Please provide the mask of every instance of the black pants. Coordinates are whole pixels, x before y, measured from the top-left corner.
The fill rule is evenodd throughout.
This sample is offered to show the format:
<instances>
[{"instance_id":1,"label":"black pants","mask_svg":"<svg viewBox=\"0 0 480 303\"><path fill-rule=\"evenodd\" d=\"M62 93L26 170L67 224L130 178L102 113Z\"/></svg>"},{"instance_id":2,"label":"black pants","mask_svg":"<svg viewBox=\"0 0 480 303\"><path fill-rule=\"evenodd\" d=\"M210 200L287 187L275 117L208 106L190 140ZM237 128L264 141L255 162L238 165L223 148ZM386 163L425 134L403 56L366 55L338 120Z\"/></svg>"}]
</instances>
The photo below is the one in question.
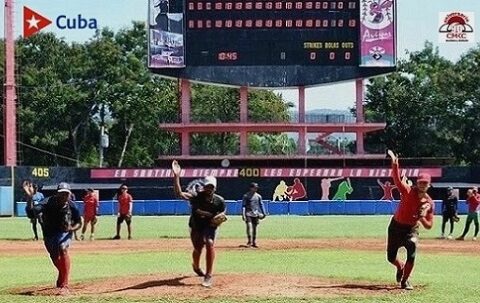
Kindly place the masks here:
<instances>
[{"instance_id":1,"label":"black pants","mask_svg":"<svg viewBox=\"0 0 480 303\"><path fill-rule=\"evenodd\" d=\"M407 262L413 263L415 259L417 247L418 237L418 225L413 226L397 223L393 217L388 227L387 250L387 258L390 263L394 263L396 259L399 247L404 247L407 251Z\"/></svg>"},{"instance_id":2,"label":"black pants","mask_svg":"<svg viewBox=\"0 0 480 303\"><path fill-rule=\"evenodd\" d=\"M202 226L204 227L200 227L190 228L190 237L193 247L197 250L201 250L205 245L208 242L214 243L216 238L217 233L217 229L216 227L206 226Z\"/></svg>"},{"instance_id":3,"label":"black pants","mask_svg":"<svg viewBox=\"0 0 480 303\"><path fill-rule=\"evenodd\" d=\"M452 234L454 229L454 218L456 214L455 212L451 212L445 211L447 212L443 212L442 217L442 225L441 229L442 235L445 233L445 229L447 221L448 222L450 222L450 230L449 234Z\"/></svg>"}]
</instances>

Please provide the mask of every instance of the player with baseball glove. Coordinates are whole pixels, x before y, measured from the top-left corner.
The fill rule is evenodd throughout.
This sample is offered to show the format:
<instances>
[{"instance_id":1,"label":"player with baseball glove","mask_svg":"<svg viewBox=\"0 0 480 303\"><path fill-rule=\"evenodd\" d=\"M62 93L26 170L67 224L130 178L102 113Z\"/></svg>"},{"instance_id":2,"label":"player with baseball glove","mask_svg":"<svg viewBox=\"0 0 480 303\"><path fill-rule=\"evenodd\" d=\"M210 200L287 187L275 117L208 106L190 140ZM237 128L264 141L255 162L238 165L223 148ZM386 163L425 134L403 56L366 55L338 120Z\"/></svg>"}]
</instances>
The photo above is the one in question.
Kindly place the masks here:
<instances>
[{"instance_id":1,"label":"player with baseball glove","mask_svg":"<svg viewBox=\"0 0 480 303\"><path fill-rule=\"evenodd\" d=\"M256 243L257 229L260 220L264 219L266 216L264 205L262 200L262 196L258 192L258 183L251 183L249 190L243 197L242 202L242 218L246 225L246 229L248 242L247 243L247 247L251 247L256 248L258 247Z\"/></svg>"},{"instance_id":2,"label":"player with baseball glove","mask_svg":"<svg viewBox=\"0 0 480 303\"><path fill-rule=\"evenodd\" d=\"M225 213L226 205L223 197L215 193L217 182L216 178L211 176L206 177L197 188L196 192L184 192L181 190L180 179L181 168L177 161L173 161L172 166L172 170L174 178L174 189L176 196L189 201L191 208L191 215L189 220L190 236L193 245L192 262L193 271L199 276L204 277L202 286L207 287L212 287L212 277L215 254L215 249L214 245L218 227L227 220ZM204 245L206 248L206 272L204 273L200 267L200 258Z\"/></svg>"},{"instance_id":3,"label":"player with baseball glove","mask_svg":"<svg viewBox=\"0 0 480 303\"><path fill-rule=\"evenodd\" d=\"M42 229L44 237L44 245L49 254L52 261L58 271L58 275L56 287L60 289L60 294L68 294L68 287L70 267L70 258L68 253L68 249L72 239L73 232L79 229L82 225L79 211L75 204L69 200L71 193L70 185L64 182L60 183L57 188L57 193L53 196L47 198L37 205L34 205L32 199L34 192L33 185L29 182L23 182L23 189L27 198L27 208L36 215L42 213Z\"/></svg>"},{"instance_id":4,"label":"player with baseball glove","mask_svg":"<svg viewBox=\"0 0 480 303\"><path fill-rule=\"evenodd\" d=\"M416 185L412 187L401 181L398 158L392 151L387 151L392 160L392 177L394 182L401 194L401 200L398 208L391 220L388 228L387 247L387 260L397 268L396 275L396 279L400 284L402 289L410 290L414 289L408 280L413 269L415 260L418 237L419 224L423 225L427 229L431 229L433 224L434 204L427 192L430 186L431 180L430 175L421 173L416 181ZM399 247L405 247L407 251L407 258L405 264L398 259L397 255Z\"/></svg>"}]
</instances>

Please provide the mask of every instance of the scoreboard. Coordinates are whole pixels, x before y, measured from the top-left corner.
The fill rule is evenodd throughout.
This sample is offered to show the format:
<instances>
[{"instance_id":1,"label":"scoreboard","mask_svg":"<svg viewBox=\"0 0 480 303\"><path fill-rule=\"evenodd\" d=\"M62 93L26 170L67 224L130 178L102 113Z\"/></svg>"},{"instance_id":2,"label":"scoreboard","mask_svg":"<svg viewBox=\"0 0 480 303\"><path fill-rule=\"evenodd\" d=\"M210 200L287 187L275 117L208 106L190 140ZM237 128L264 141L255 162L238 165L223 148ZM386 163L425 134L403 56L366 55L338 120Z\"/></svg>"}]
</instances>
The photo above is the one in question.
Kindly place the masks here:
<instances>
[{"instance_id":1,"label":"scoreboard","mask_svg":"<svg viewBox=\"0 0 480 303\"><path fill-rule=\"evenodd\" d=\"M358 65L359 13L358 2L352 1L292 1L276 0L264 1L260 0L236 1L224 1L210 2L210 0L187 0L186 22L188 47L188 64L196 66L201 65Z\"/></svg>"},{"instance_id":2,"label":"scoreboard","mask_svg":"<svg viewBox=\"0 0 480 303\"><path fill-rule=\"evenodd\" d=\"M149 35L149 67L152 71L163 75L213 83L267 87L310 85L371 76L393 71L395 67L395 21L393 0L208 0L150 0Z\"/></svg>"}]
</instances>

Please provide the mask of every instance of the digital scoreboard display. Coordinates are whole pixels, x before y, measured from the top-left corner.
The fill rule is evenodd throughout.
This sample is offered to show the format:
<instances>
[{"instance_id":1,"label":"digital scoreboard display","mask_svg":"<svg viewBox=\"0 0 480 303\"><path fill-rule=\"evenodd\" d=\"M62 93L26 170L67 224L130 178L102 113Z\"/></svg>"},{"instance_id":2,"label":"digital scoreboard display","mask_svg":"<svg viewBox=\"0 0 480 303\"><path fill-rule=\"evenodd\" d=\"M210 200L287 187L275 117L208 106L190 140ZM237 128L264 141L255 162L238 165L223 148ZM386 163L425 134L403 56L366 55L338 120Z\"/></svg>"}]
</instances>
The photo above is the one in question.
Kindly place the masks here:
<instances>
[{"instance_id":1,"label":"digital scoreboard display","mask_svg":"<svg viewBox=\"0 0 480 303\"><path fill-rule=\"evenodd\" d=\"M149 0L149 67L153 72L167 76L190 79L196 81L243 86L270 87L280 87L305 86L373 76L394 71L396 62L395 41L395 5L394 0L259 0Z\"/></svg>"},{"instance_id":2,"label":"digital scoreboard display","mask_svg":"<svg viewBox=\"0 0 480 303\"><path fill-rule=\"evenodd\" d=\"M296 1L274 0L186 0L186 36L188 56L186 63L193 66L218 65L359 65L359 1L316 1L306 0Z\"/></svg>"}]
</instances>

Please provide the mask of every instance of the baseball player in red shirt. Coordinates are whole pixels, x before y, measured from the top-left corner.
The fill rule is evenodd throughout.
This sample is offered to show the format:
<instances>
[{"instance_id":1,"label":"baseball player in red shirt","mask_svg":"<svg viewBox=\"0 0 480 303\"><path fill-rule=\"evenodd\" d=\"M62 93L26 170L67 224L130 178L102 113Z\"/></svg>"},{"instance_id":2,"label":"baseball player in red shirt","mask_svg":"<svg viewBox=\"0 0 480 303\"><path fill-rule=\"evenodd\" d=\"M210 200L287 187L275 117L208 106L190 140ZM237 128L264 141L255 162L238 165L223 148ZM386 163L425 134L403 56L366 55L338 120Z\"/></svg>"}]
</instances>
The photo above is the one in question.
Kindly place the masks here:
<instances>
[{"instance_id":1,"label":"baseball player in red shirt","mask_svg":"<svg viewBox=\"0 0 480 303\"><path fill-rule=\"evenodd\" d=\"M94 240L95 224L96 226L97 221L96 217L98 213L99 202L92 188L85 189L86 193L83 199L84 205L84 223L82 229L82 233L80 239L84 241L84 235L87 229L87 226L90 222L91 228L90 240Z\"/></svg>"},{"instance_id":2,"label":"baseball player in red shirt","mask_svg":"<svg viewBox=\"0 0 480 303\"><path fill-rule=\"evenodd\" d=\"M125 221L127 225L128 235L128 240L132 239L131 232L131 224L132 214L133 200L132 196L127 192L128 188L126 184L122 184L119 189L117 196L118 204L118 214L116 230L116 235L112 238L117 240L121 238L120 236L121 224Z\"/></svg>"},{"instance_id":3,"label":"baseball player in red shirt","mask_svg":"<svg viewBox=\"0 0 480 303\"><path fill-rule=\"evenodd\" d=\"M476 241L480 229L479 224L478 216L478 212L480 205L480 195L478 192L478 187L471 188L467 192L467 199L466 201L469 207L468 214L464 230L461 236L455 239L458 240L464 240L466 235L467 235L470 228L471 223L473 222L475 226L474 236L472 240Z\"/></svg>"},{"instance_id":4,"label":"baseball player in red shirt","mask_svg":"<svg viewBox=\"0 0 480 303\"><path fill-rule=\"evenodd\" d=\"M401 200L398 208L391 220L388 227L387 250L387 260L396 267L396 279L400 284L402 289L413 290L413 287L408 280L413 269L415 260L418 237L418 232L420 224L427 229L431 229L433 224L434 204L431 197L426 193L430 186L431 180L430 175L421 173L416 181L416 185L412 187L402 181L400 176L398 158L390 149L388 153L392 160L392 177L401 195ZM404 247L407 251L407 258L405 264L397 258L397 252L400 247Z\"/></svg>"}]
</instances>

